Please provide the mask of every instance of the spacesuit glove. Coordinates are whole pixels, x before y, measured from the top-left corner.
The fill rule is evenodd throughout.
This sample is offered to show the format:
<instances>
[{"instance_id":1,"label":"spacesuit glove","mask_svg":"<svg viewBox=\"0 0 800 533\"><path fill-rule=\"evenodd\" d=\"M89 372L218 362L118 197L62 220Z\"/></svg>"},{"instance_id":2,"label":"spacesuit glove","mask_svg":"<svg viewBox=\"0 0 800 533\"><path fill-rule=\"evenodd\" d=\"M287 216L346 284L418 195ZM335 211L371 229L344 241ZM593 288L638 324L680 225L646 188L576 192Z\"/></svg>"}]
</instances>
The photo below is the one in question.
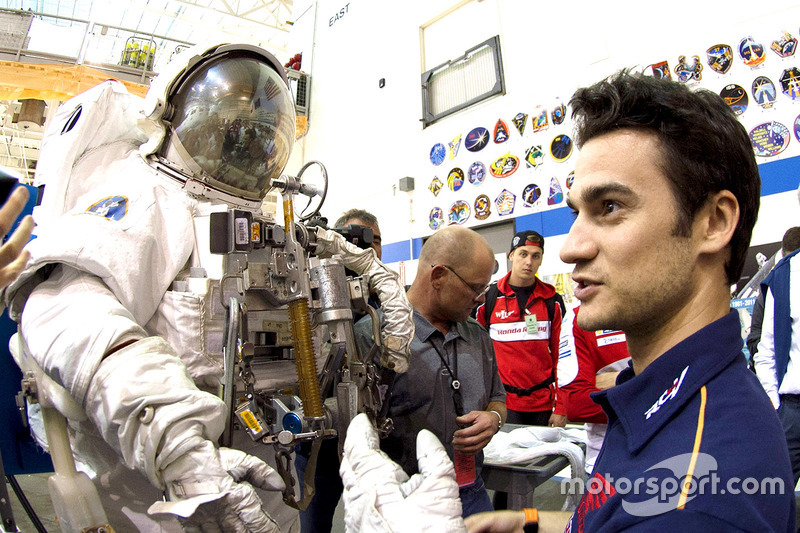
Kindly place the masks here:
<instances>
[{"instance_id":1,"label":"spacesuit glove","mask_svg":"<svg viewBox=\"0 0 800 533\"><path fill-rule=\"evenodd\" d=\"M264 512L254 486L266 490L283 490L285 485L279 475L263 461L238 450L224 448L216 449L211 441L206 440L202 444L175 460L163 470L163 477L170 501L153 503L148 510L149 514L167 513L177 515L186 531L195 532L229 532L272 533L282 531L277 523Z\"/></svg>"},{"instance_id":2,"label":"spacesuit glove","mask_svg":"<svg viewBox=\"0 0 800 533\"><path fill-rule=\"evenodd\" d=\"M453 466L443 446L431 432L422 429L417 436L417 453L419 472L410 478L402 469L380 450L378 436L366 414L360 414L354 418L348 428L343 460L340 467L344 488L345 524L347 532L382 532L403 533L436 532L459 533L466 531L461 515L462 509Z\"/></svg>"}]
</instances>

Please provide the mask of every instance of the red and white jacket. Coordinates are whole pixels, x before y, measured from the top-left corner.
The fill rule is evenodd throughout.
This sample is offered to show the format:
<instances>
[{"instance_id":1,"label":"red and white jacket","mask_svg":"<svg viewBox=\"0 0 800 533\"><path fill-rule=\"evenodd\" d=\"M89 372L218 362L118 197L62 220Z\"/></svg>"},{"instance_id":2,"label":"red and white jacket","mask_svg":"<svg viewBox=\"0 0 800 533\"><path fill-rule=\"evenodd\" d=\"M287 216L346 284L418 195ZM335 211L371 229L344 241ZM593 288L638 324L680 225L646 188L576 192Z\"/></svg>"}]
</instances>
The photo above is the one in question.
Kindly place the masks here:
<instances>
[{"instance_id":1,"label":"red and white jacket","mask_svg":"<svg viewBox=\"0 0 800 533\"><path fill-rule=\"evenodd\" d=\"M490 316L489 332L492 339L501 380L506 385L526 389L541 383L553 375L557 379L558 350L562 316L561 307L555 304L553 320L549 320L545 299L552 297L556 292L554 287L537 279L534 289L522 314L519 309L516 296L509 284L510 272L497 283L499 293ZM555 408L555 414L565 414L557 393L557 387L555 383L548 388L538 390L527 396L521 396L507 391L506 404L509 409L524 412L544 411ZM536 316L537 332L529 332L525 317L529 315ZM486 328L484 304L477 309L477 320Z\"/></svg>"},{"instance_id":2,"label":"red and white jacket","mask_svg":"<svg viewBox=\"0 0 800 533\"><path fill-rule=\"evenodd\" d=\"M596 386L596 376L602 373L620 371L627 367L630 359L625 334L618 330L585 331L576 324L580 307L576 307L573 311L568 311L562 323L559 364L559 390L567 418L572 422L586 422L587 446L585 465L587 473L591 472L603 443L606 431L607 417L602 408L591 399L590 394L599 390Z\"/></svg>"},{"instance_id":3,"label":"red and white jacket","mask_svg":"<svg viewBox=\"0 0 800 533\"><path fill-rule=\"evenodd\" d=\"M567 418L573 422L607 423L607 418L601 407L590 398L590 393L599 391L595 384L597 374L612 371L619 371L626 367L630 357L627 349L626 336L622 331L614 330L586 331L580 328L576 322L580 307L576 307L573 311L566 314L561 331L561 339L559 369L559 385L564 403Z\"/></svg>"}]
</instances>

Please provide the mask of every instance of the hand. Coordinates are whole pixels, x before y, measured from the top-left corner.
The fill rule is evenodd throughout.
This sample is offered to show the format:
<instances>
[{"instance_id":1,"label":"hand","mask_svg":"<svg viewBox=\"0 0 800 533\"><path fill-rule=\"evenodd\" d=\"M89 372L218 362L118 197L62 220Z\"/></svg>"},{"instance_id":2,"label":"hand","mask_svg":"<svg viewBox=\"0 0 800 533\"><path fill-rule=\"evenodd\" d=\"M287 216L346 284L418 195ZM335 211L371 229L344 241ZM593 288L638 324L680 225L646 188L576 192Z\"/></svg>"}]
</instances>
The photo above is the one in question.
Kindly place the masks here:
<instances>
[{"instance_id":1,"label":"hand","mask_svg":"<svg viewBox=\"0 0 800 533\"><path fill-rule=\"evenodd\" d=\"M481 451L498 431L498 419L496 414L488 411L472 411L462 416L455 419L458 424L468 426L458 430L454 434L452 443L455 450L467 455L475 455Z\"/></svg>"},{"instance_id":2,"label":"hand","mask_svg":"<svg viewBox=\"0 0 800 533\"><path fill-rule=\"evenodd\" d=\"M345 524L348 532L377 533L381 532L410 533L433 532L462 533L466 531L461 515L462 509L453 466L443 446L431 432L422 429L417 436L417 453L419 473L409 478L403 470L379 449L378 436L367 415L362 413L355 417L348 427L344 448L344 457L340 467L344 490Z\"/></svg>"},{"instance_id":3,"label":"hand","mask_svg":"<svg viewBox=\"0 0 800 533\"><path fill-rule=\"evenodd\" d=\"M487 512L475 514L470 516L465 519L465 524L469 533L521 533L525 524L525 514L520 511L505 510L503 511Z\"/></svg>"},{"instance_id":4,"label":"hand","mask_svg":"<svg viewBox=\"0 0 800 533\"><path fill-rule=\"evenodd\" d=\"M23 249L29 240L34 226L33 218L28 215L23 220L7 242L0 247L0 289L15 280L24 269L29 258L29 252ZM10 231L12 225L24 208L29 197L27 189L22 186L17 186L0 210L0 240Z\"/></svg>"},{"instance_id":5,"label":"hand","mask_svg":"<svg viewBox=\"0 0 800 533\"><path fill-rule=\"evenodd\" d=\"M567 418L566 416L553 413L549 418L548 426L553 427L565 427L567 422Z\"/></svg>"},{"instance_id":6,"label":"hand","mask_svg":"<svg viewBox=\"0 0 800 533\"><path fill-rule=\"evenodd\" d=\"M521 511L504 510L492 512L480 513L466 517L465 522L469 533L522 533L525 523L525 514ZM563 532L572 516L570 512L540 511L538 515L539 532L544 533Z\"/></svg>"},{"instance_id":7,"label":"hand","mask_svg":"<svg viewBox=\"0 0 800 533\"><path fill-rule=\"evenodd\" d=\"M149 514L168 513L177 515L185 529L192 531L220 531L242 533L280 533L280 527L262 509L261 502L253 486L266 490L282 491L286 486L279 475L263 461L238 450L224 448L216 449L211 441L206 442L175 460L162 471L169 498L168 502L155 502L148 510Z\"/></svg>"},{"instance_id":8,"label":"hand","mask_svg":"<svg viewBox=\"0 0 800 533\"><path fill-rule=\"evenodd\" d=\"M600 390L605 390L611 388L615 386L617 377L619 373L618 371L616 372L606 372L596 375L596 387Z\"/></svg>"}]
</instances>

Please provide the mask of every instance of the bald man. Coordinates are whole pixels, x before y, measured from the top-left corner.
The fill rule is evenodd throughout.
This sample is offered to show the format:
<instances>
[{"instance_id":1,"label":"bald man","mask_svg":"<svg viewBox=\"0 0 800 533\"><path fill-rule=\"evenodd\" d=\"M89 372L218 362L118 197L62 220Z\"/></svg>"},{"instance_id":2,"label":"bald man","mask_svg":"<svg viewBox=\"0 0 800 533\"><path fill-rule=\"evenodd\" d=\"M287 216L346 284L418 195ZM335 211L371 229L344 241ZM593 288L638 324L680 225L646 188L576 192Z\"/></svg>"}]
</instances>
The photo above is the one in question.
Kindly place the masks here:
<instances>
[{"instance_id":1,"label":"bald man","mask_svg":"<svg viewBox=\"0 0 800 533\"><path fill-rule=\"evenodd\" d=\"M493 509L479 472L483 462L483 449L499 430L506 418L505 393L499 377L491 340L486 331L470 315L473 308L482 303L496 265L493 253L487 242L476 232L459 226L441 229L428 239L421 250L416 277L407 294L414 309L415 332L409 371L396 377L390 398L389 414L395 425L389 437L381 441L381 448L410 475L417 473L416 435L423 428L432 431L443 443L455 465L463 516ZM368 352L373 346L371 318L367 316L356 325L356 334L361 350Z\"/></svg>"}]
</instances>

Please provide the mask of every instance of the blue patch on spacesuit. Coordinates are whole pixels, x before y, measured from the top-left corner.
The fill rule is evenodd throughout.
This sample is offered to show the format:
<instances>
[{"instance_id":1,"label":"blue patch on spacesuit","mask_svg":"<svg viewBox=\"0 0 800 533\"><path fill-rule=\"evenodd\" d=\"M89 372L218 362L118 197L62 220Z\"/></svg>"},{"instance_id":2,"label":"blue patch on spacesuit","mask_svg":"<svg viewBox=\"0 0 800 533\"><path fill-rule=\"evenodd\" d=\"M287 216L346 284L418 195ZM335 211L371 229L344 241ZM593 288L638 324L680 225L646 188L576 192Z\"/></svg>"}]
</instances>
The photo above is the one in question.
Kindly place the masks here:
<instances>
[{"instance_id":1,"label":"blue patch on spacesuit","mask_svg":"<svg viewBox=\"0 0 800 533\"><path fill-rule=\"evenodd\" d=\"M128 201L127 197L121 196L112 196L99 201L94 204L87 209L86 212L102 216L111 220L119 221L127 214Z\"/></svg>"}]
</instances>

